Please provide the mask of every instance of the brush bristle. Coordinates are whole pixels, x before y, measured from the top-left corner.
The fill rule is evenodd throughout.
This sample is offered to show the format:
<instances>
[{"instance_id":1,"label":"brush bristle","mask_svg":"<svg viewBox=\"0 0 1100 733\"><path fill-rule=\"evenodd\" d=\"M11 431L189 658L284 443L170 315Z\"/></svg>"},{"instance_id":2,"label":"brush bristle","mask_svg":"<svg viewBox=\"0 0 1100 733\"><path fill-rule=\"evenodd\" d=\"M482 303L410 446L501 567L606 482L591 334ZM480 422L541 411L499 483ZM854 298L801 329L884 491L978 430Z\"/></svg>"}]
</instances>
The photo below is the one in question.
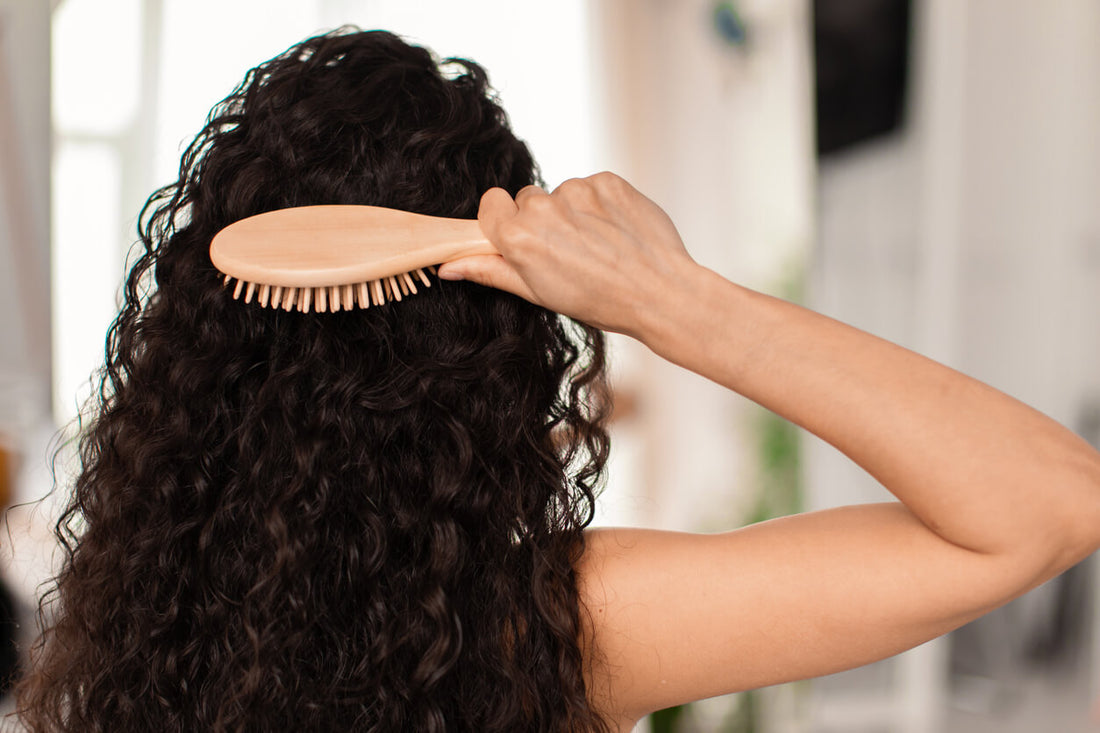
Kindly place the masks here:
<instances>
[{"instance_id":1,"label":"brush bristle","mask_svg":"<svg viewBox=\"0 0 1100 733\"><path fill-rule=\"evenodd\" d=\"M312 310L316 312L333 312L383 305L392 301L401 301L404 297L418 293L417 278L426 288L432 285L425 269L435 275L435 266L398 274L394 276L352 284L298 288L286 286L277 286L241 280L230 275L224 275L223 286L227 287L234 283L232 297L248 303L256 296L256 301L261 307L308 313Z\"/></svg>"}]
</instances>

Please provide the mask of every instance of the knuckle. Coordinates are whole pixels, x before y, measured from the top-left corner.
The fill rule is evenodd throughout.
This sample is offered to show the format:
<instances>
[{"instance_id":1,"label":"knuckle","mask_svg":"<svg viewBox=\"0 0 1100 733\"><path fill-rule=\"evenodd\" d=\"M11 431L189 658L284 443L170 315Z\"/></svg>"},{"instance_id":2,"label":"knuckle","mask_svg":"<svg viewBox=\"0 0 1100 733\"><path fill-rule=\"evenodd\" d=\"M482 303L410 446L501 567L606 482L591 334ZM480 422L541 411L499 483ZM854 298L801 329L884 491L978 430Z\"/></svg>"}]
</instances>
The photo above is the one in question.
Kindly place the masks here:
<instances>
[{"instance_id":1,"label":"knuckle","mask_svg":"<svg viewBox=\"0 0 1100 733\"><path fill-rule=\"evenodd\" d=\"M588 179L578 178L570 178L560 184L554 193L568 202L575 203L587 203L595 200L596 194L592 184Z\"/></svg>"},{"instance_id":2,"label":"knuckle","mask_svg":"<svg viewBox=\"0 0 1100 733\"><path fill-rule=\"evenodd\" d=\"M620 176L610 171L603 171L596 174L592 177L595 186L600 190L616 198L620 198L627 194L631 189L630 184Z\"/></svg>"},{"instance_id":3,"label":"knuckle","mask_svg":"<svg viewBox=\"0 0 1100 733\"><path fill-rule=\"evenodd\" d=\"M528 210L539 215L549 213L553 210L554 204L550 197L546 195L532 197L527 204Z\"/></svg>"},{"instance_id":4,"label":"knuckle","mask_svg":"<svg viewBox=\"0 0 1100 733\"><path fill-rule=\"evenodd\" d=\"M536 200L546 193L542 188L534 184L529 184L520 189L516 194L515 199L517 202L528 199Z\"/></svg>"},{"instance_id":5,"label":"knuckle","mask_svg":"<svg viewBox=\"0 0 1100 733\"><path fill-rule=\"evenodd\" d=\"M584 178L573 177L564 181L559 185L557 190L563 193L573 193L584 192L590 188L590 184L588 180Z\"/></svg>"}]
</instances>

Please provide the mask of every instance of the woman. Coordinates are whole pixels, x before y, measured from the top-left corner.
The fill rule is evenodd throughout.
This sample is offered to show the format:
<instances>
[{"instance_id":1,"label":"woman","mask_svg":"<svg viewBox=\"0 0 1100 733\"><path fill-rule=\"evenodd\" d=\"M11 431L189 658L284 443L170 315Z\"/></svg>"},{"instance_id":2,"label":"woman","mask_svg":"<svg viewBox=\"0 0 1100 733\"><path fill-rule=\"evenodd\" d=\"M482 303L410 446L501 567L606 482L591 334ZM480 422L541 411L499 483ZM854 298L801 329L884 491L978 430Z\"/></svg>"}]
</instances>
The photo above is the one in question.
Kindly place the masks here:
<instances>
[{"instance_id":1,"label":"woman","mask_svg":"<svg viewBox=\"0 0 1100 733\"><path fill-rule=\"evenodd\" d=\"M252 72L217 109L183 160L179 182L153 195L140 231L147 250L128 278L126 303L112 330L98 415L82 442L83 471L61 533L71 552L19 703L31 730L117 730L626 731L647 712L688 700L836 671L891 655L973 619L1075 563L1100 545L1100 457L1070 432L998 392L910 352L788 303L748 291L693 263L667 215L621 179L604 173L543 192L529 152L510 132L479 67L463 60L461 75L442 75L430 55L388 34L339 32L306 41ZM835 444L892 490L901 502L799 515L719 535L586 528L607 449L601 328L631 334L659 354L767 406ZM205 250L215 231L261 210L316 203L374 204L446 216L477 217L501 254L444 264L437 287L396 304L357 312L306 315L248 307L223 290Z\"/></svg>"}]
</instances>

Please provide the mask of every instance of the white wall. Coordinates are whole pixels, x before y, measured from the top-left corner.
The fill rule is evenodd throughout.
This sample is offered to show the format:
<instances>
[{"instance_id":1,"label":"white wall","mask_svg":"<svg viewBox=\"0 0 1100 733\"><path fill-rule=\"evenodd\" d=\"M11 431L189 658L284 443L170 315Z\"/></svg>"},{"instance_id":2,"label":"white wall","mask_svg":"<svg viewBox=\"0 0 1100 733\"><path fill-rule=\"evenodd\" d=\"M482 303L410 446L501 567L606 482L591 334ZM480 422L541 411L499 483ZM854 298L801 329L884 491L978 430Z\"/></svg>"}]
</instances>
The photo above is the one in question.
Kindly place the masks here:
<instances>
[{"instance_id":1,"label":"white wall","mask_svg":"<svg viewBox=\"0 0 1100 733\"><path fill-rule=\"evenodd\" d=\"M712 25L713 3L697 0L670 3L657 0L609 0L594 3L594 37L603 73L596 89L604 136L600 146L609 165L669 212L694 259L734 280L763 290L773 287L808 249L812 230L812 105L807 24L808 3L798 0L740 3L753 39L747 47L725 45ZM742 523L754 498L752 444L748 437L749 402L698 376L668 364L637 344L618 340L624 368L622 387L636 392L639 409L636 432L641 445L634 520L650 526L709 531L729 529Z\"/></svg>"},{"instance_id":2,"label":"white wall","mask_svg":"<svg viewBox=\"0 0 1100 733\"><path fill-rule=\"evenodd\" d=\"M49 336L49 217L49 7L48 3L0 0L0 432L17 432L46 412L50 371Z\"/></svg>"},{"instance_id":3,"label":"white wall","mask_svg":"<svg viewBox=\"0 0 1100 733\"><path fill-rule=\"evenodd\" d=\"M16 454L15 502L40 496L24 491L26 476L45 474L45 446L52 428L49 408L51 365L50 343L49 224L50 102L50 6L46 1L0 0L0 445ZM14 545L26 545L27 527L23 514L13 510L0 516L0 580L20 602L29 605L45 559L25 553L13 563ZM46 534L44 524L37 524L40 538ZM49 485L45 480L37 480L36 486Z\"/></svg>"},{"instance_id":4,"label":"white wall","mask_svg":"<svg viewBox=\"0 0 1100 733\"><path fill-rule=\"evenodd\" d=\"M826 313L920 351L943 350L937 357L1019 398L1073 428L1084 403L1100 391L1100 371L1094 368L1100 353L1095 318L1100 301L1100 137L1100 6L1088 0L1066 0L1037 14L1028 0L972 0L943 20L965 23L958 65L946 71L965 86L957 97L924 85L931 61L917 58L912 123L906 133L872 143L822 164L819 190L821 225L814 261L813 305ZM823 476L816 483L820 503L871 497L860 486L866 483L853 465L849 482ZM955 305L931 324L920 307L933 299ZM946 212L936 206L944 188L959 195L952 209ZM954 245L945 256L934 258L928 252L946 239ZM933 344L931 333L948 333L946 342ZM932 44L937 29L924 29L926 43ZM945 150L957 156L942 162Z\"/></svg>"},{"instance_id":5,"label":"white wall","mask_svg":"<svg viewBox=\"0 0 1100 733\"><path fill-rule=\"evenodd\" d=\"M923 0L915 3L917 27L910 125L905 133L867 145L822 164L819 190L821 225L814 261L810 304L818 310L939 359L1030 404L1073 429L1100 398L1100 327L1100 199L1100 6L1091 0L1070 0L1038 6L1028 0ZM889 499L889 495L862 471L819 440L807 438L807 485L812 507ZM903 659L900 673L935 704L924 706L917 730L940 732L947 656L942 647ZM1028 602L1042 605L1042 589L999 615L1016 623L994 642L1006 649L1018 647ZM897 732L907 693L903 684L881 709Z\"/></svg>"}]
</instances>

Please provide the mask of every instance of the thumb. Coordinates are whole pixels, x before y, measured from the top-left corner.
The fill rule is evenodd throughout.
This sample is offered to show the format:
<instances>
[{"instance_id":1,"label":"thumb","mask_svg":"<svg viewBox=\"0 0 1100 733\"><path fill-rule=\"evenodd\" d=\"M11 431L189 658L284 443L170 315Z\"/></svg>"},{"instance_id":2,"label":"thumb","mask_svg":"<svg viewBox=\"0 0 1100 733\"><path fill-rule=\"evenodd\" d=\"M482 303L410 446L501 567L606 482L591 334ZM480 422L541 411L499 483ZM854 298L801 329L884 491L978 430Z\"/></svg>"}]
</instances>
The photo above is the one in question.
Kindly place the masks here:
<instances>
[{"instance_id":1,"label":"thumb","mask_svg":"<svg viewBox=\"0 0 1100 733\"><path fill-rule=\"evenodd\" d=\"M507 191L499 187L494 187L487 190L480 199L478 218L483 233L494 243L499 239L498 230L501 223L515 216L518 212L518 206Z\"/></svg>"},{"instance_id":2,"label":"thumb","mask_svg":"<svg viewBox=\"0 0 1100 733\"><path fill-rule=\"evenodd\" d=\"M515 294L538 305L536 297L516 270L499 255L476 255L460 258L440 265L437 271L438 278L445 280L466 280Z\"/></svg>"}]
</instances>

